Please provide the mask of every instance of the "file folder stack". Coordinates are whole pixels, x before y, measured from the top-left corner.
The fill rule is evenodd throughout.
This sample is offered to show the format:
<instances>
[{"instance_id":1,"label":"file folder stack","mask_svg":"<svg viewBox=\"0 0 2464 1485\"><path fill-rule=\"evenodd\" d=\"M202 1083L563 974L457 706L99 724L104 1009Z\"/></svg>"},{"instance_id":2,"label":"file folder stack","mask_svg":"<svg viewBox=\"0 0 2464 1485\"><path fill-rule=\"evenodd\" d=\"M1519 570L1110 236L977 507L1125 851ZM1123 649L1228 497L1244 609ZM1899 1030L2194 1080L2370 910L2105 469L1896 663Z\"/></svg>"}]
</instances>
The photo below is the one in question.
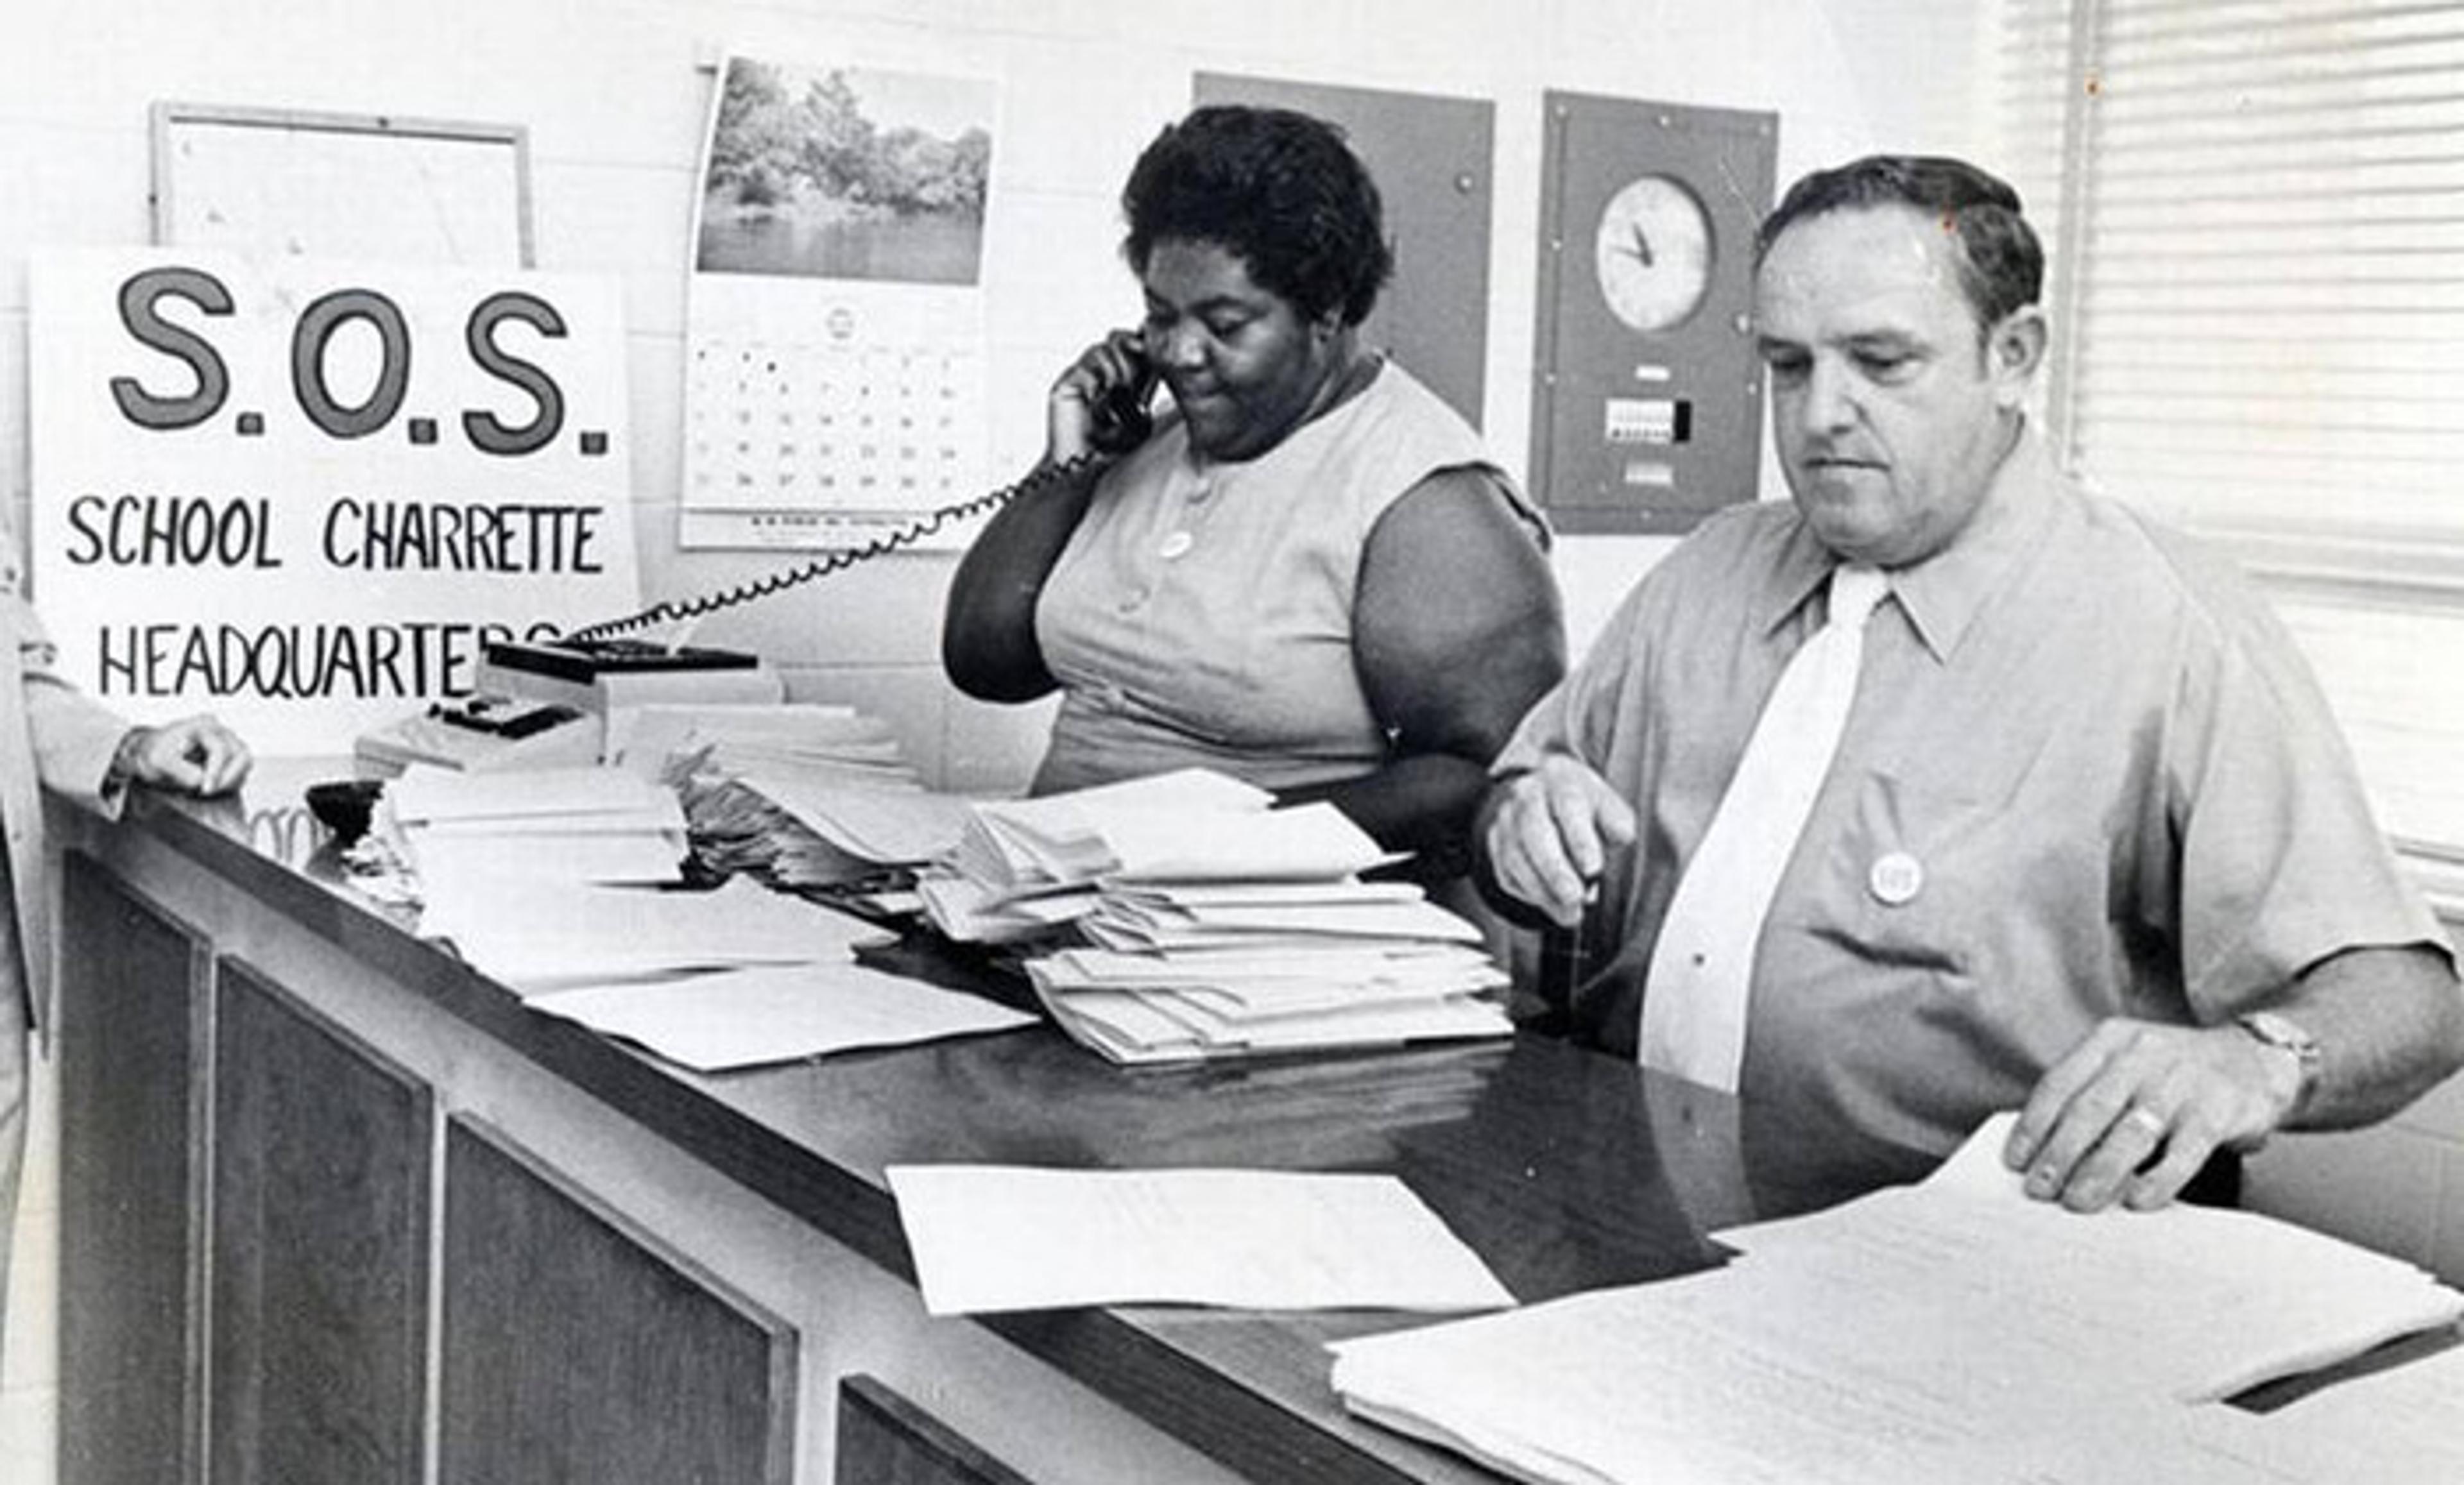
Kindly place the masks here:
<instances>
[{"instance_id":1,"label":"file folder stack","mask_svg":"<svg viewBox=\"0 0 2464 1485\"><path fill-rule=\"evenodd\" d=\"M1511 1028L1495 994L1507 978L1482 949L1480 930L1407 884L1362 882L1359 873L1396 860L1328 803L1271 809L1271 796L1221 776L1195 771L1039 800L978 806L946 874L919 884L934 922L954 938L1014 939L1068 929L1072 941L1025 963L1044 1005L1067 1033L1117 1062L1178 1061L1259 1053L1504 1035Z\"/></svg>"}]
</instances>

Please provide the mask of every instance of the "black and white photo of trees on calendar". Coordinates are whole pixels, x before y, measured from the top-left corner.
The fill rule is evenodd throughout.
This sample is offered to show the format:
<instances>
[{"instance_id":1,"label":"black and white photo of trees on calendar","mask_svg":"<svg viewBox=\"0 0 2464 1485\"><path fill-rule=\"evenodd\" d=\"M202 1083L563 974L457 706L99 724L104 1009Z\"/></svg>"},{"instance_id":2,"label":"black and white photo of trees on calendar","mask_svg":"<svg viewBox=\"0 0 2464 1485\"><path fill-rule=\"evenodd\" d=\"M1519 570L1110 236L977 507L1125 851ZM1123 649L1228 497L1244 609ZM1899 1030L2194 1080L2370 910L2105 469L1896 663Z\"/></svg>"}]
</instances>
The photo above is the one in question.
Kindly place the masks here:
<instances>
[{"instance_id":1,"label":"black and white photo of trees on calendar","mask_svg":"<svg viewBox=\"0 0 2464 1485\"><path fill-rule=\"evenodd\" d=\"M682 544L691 547L851 547L977 493L985 483L983 251L991 195L998 90L989 80L844 65L801 65L734 55L718 70L699 180L689 286Z\"/></svg>"}]
</instances>

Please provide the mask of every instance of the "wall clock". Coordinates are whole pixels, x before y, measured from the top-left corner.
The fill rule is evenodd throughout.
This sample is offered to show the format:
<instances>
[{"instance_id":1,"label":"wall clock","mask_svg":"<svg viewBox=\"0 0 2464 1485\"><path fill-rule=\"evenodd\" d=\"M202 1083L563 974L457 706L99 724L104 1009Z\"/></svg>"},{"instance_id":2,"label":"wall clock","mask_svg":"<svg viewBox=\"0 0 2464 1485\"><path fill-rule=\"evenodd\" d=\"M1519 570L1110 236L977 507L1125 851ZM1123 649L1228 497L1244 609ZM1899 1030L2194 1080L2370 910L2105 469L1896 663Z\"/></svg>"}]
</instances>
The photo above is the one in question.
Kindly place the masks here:
<instances>
[{"instance_id":1,"label":"wall clock","mask_svg":"<svg viewBox=\"0 0 2464 1485\"><path fill-rule=\"evenodd\" d=\"M1684 321L1706 297L1712 270L1712 233L1708 217L1697 196L1685 185L1664 174L1646 174L1627 183L1601 208L1595 239L1595 273L1604 299L1617 318L1637 331L1664 331Z\"/></svg>"}]
</instances>

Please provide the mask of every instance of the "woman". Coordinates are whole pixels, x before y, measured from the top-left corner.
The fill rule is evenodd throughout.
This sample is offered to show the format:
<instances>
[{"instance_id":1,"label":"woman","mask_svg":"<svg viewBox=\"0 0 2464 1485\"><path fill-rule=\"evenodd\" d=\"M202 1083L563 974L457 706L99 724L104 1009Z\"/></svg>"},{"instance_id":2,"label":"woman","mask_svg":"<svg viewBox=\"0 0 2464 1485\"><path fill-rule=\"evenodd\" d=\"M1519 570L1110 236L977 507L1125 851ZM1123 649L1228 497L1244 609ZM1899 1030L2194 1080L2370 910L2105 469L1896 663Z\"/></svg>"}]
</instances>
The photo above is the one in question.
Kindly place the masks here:
<instances>
[{"instance_id":1,"label":"woman","mask_svg":"<svg viewBox=\"0 0 2464 1485\"><path fill-rule=\"evenodd\" d=\"M1493 755L1529 706L1564 672L1562 626L1541 520L1488 458L1472 428L1399 367L1359 345L1356 331L1392 269L1375 186L1331 125L1289 111L1207 106L1166 129L1138 160L1124 192L1125 256L1144 288L1145 322L1089 347L1057 381L1048 397L1045 470L1087 462L1012 502L989 524L957 570L945 619L944 665L959 688L982 700L1025 701L1060 688L1064 699L1033 790L1045 794L1188 766L1211 767L1294 799L1328 798L1389 848L1456 856ZM1158 379L1173 404L1143 443L1122 426Z\"/></svg>"}]
</instances>

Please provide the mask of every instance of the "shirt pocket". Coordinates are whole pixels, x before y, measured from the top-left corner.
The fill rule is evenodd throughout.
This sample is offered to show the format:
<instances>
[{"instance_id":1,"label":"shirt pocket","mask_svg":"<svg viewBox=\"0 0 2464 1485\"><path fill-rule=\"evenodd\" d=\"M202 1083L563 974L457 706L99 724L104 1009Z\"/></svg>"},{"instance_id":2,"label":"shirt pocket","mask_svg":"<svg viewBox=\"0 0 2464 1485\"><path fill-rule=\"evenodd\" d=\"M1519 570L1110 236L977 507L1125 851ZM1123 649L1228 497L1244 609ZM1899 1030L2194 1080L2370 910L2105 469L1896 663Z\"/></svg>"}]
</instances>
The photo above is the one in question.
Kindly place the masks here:
<instances>
[{"instance_id":1,"label":"shirt pocket","mask_svg":"<svg viewBox=\"0 0 2464 1485\"><path fill-rule=\"evenodd\" d=\"M1877 772L1863 777L1818 869L1818 885L1809 900L1828 921L1811 925L1875 968L1927 972L1947 984L1971 984L2008 973L2013 967L1997 950L1999 924L2027 908L2019 898L2025 870L2013 857L2009 800L1947 784Z\"/></svg>"}]
</instances>

